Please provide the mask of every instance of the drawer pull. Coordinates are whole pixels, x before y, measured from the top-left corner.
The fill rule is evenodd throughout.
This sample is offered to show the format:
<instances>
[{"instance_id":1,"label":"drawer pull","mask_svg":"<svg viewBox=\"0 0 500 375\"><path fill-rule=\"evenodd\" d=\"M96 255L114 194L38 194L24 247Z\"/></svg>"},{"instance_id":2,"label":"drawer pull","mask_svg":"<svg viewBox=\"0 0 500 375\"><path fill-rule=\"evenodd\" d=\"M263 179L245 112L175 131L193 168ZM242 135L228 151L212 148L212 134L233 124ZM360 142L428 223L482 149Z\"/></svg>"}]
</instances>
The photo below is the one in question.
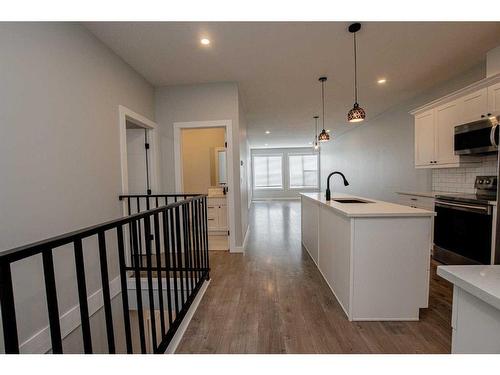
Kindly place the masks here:
<instances>
[{"instance_id":1,"label":"drawer pull","mask_svg":"<svg viewBox=\"0 0 500 375\"><path fill-rule=\"evenodd\" d=\"M411 198L412 201L417 201L419 199L415 198Z\"/></svg>"}]
</instances>

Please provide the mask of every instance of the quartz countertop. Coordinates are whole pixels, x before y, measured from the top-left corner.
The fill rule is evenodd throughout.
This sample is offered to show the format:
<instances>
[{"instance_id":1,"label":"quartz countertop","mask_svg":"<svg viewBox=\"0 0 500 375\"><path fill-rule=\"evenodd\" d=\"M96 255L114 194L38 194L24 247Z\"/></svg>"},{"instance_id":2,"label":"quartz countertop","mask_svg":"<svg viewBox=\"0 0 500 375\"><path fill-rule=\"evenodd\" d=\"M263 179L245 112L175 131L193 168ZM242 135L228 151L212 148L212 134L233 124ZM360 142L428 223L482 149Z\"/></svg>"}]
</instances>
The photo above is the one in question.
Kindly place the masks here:
<instances>
[{"instance_id":1,"label":"quartz countertop","mask_svg":"<svg viewBox=\"0 0 500 375\"><path fill-rule=\"evenodd\" d=\"M455 265L451 266L438 266L437 270L437 274L457 286L498 309L500 309L500 265Z\"/></svg>"},{"instance_id":2,"label":"quartz countertop","mask_svg":"<svg viewBox=\"0 0 500 375\"><path fill-rule=\"evenodd\" d=\"M422 191L418 192L414 191L398 191L395 193L405 195L420 196L425 197L434 198L438 195L449 195L462 194L460 193L449 192L437 191Z\"/></svg>"},{"instance_id":3,"label":"quartz countertop","mask_svg":"<svg viewBox=\"0 0 500 375\"><path fill-rule=\"evenodd\" d=\"M331 195L332 201L326 201L324 192L320 193L300 193L302 197L316 201L348 217L385 217L389 216L398 217L435 216L434 212L430 211L382 201L347 194L332 192ZM359 199L370 203L341 203L333 200L340 198L348 198Z\"/></svg>"}]
</instances>

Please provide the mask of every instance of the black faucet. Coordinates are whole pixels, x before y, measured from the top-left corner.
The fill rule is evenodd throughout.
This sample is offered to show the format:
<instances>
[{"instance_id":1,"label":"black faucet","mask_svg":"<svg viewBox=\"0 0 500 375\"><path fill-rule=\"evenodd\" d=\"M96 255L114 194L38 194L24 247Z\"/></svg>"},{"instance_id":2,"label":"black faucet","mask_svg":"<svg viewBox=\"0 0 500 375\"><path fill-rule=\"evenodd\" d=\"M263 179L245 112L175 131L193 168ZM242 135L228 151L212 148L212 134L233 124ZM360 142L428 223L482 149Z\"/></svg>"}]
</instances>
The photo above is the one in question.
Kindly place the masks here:
<instances>
[{"instance_id":1,"label":"black faucet","mask_svg":"<svg viewBox=\"0 0 500 375\"><path fill-rule=\"evenodd\" d=\"M343 178L344 186L348 186L349 184L343 173L337 171L330 173L327 179L326 199L328 201L332 200L331 199L330 184L330 179L332 175L337 174L341 176Z\"/></svg>"}]
</instances>

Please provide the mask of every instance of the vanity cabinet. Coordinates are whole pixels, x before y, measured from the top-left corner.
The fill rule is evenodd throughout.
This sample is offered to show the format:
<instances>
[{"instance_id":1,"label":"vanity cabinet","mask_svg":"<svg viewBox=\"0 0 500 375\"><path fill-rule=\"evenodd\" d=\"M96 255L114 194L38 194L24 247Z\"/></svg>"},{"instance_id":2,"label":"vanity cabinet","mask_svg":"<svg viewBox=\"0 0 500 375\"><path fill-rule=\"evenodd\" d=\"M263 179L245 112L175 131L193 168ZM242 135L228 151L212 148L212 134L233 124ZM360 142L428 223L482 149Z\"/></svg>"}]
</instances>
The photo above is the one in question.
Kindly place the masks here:
<instances>
[{"instance_id":1,"label":"vanity cabinet","mask_svg":"<svg viewBox=\"0 0 500 375\"><path fill-rule=\"evenodd\" d=\"M207 202L207 209L208 231L222 231L227 232L228 228L227 211L227 202L225 197L208 197Z\"/></svg>"}]
</instances>

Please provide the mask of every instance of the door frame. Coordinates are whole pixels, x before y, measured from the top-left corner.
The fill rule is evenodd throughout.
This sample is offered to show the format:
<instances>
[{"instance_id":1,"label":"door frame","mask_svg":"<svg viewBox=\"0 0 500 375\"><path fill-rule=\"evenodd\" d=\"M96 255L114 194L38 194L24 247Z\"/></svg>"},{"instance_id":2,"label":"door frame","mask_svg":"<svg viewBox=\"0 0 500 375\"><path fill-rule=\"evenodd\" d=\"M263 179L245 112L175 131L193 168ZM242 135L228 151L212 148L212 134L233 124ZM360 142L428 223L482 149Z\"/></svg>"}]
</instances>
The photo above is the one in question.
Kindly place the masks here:
<instances>
[{"instance_id":1,"label":"door frame","mask_svg":"<svg viewBox=\"0 0 500 375\"><path fill-rule=\"evenodd\" d=\"M235 208L234 168L233 159L233 139L232 135L233 131L232 127L233 125L232 120L216 120L212 121L201 121L179 122L174 122L173 126L174 132L174 156L175 178L175 188L177 192L182 192L183 185L182 178L182 150L181 133L182 129L205 128L225 128L226 132L227 152L227 185L229 190L227 195L228 205L228 212L229 248L230 252L241 252L236 248L234 232L235 230L235 219L236 215Z\"/></svg>"},{"instance_id":2,"label":"door frame","mask_svg":"<svg viewBox=\"0 0 500 375\"><path fill-rule=\"evenodd\" d=\"M127 195L129 192L128 179L128 173L126 123L129 121L142 128L150 130L149 134L150 136L149 142L150 146L149 150L150 180L150 188L153 194L159 192L159 178L158 135L158 127L156 123L141 115L122 105L118 105L119 119L120 158L121 162L121 174L122 194Z\"/></svg>"}]
</instances>

